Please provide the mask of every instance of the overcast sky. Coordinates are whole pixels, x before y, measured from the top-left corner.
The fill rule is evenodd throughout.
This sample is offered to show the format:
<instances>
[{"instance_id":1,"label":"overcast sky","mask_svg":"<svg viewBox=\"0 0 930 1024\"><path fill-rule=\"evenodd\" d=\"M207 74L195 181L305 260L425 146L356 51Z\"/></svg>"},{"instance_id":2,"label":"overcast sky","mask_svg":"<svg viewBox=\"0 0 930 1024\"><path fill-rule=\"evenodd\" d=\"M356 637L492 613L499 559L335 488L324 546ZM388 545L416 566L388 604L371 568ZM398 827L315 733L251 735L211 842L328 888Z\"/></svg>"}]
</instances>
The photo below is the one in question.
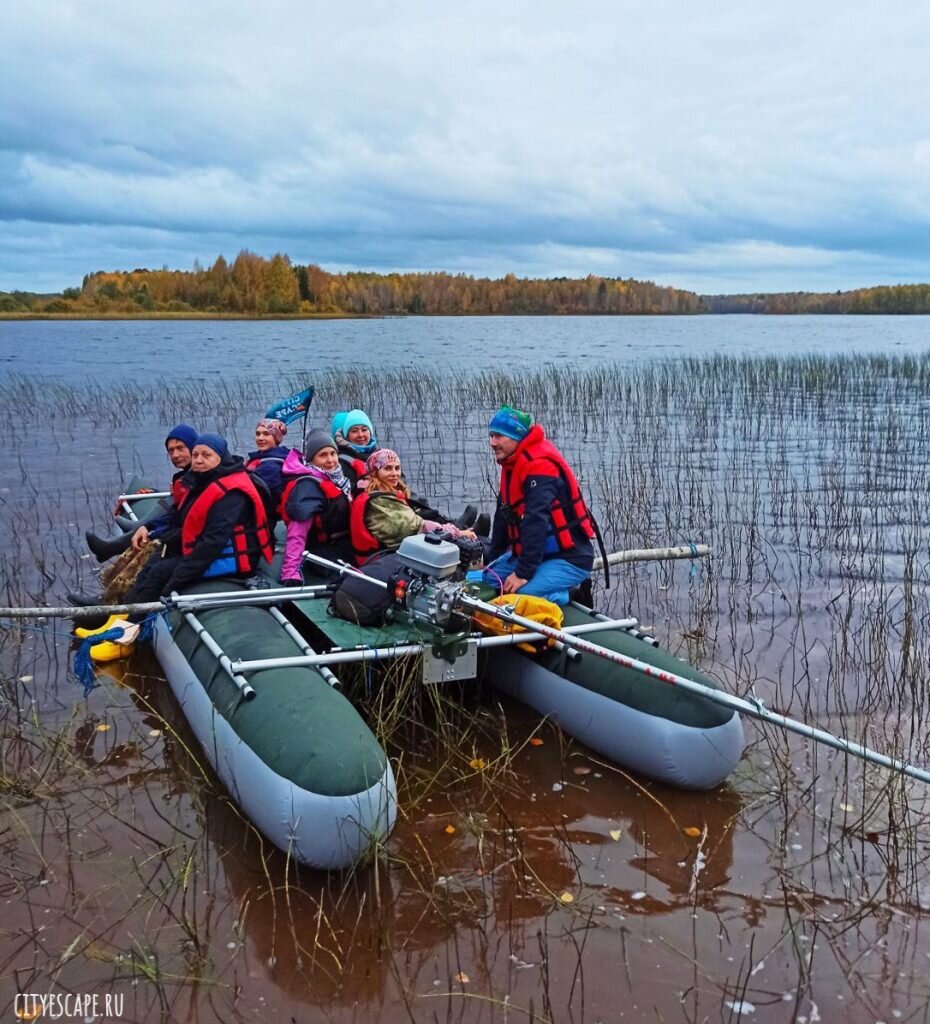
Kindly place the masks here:
<instances>
[{"instance_id":1,"label":"overcast sky","mask_svg":"<svg viewBox=\"0 0 930 1024\"><path fill-rule=\"evenodd\" d=\"M930 6L914 2L819 2L552 0L295 2L70 0L0 1L0 289L60 290L94 270L205 264L247 248L267 257L278 251L331 270L445 270L479 275L635 277L707 292L834 289L930 279Z\"/></svg>"}]
</instances>

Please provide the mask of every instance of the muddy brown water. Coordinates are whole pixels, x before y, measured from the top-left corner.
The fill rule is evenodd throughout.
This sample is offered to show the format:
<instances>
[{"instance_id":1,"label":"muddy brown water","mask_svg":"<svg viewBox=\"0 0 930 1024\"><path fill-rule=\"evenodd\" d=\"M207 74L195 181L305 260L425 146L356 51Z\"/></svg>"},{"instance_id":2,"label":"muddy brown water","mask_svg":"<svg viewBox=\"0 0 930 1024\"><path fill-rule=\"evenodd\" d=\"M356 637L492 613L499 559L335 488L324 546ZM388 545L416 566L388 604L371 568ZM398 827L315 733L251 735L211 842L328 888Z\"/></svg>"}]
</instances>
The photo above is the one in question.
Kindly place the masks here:
<instances>
[{"instance_id":1,"label":"muddy brown water","mask_svg":"<svg viewBox=\"0 0 930 1024\"><path fill-rule=\"evenodd\" d=\"M630 776L491 689L448 695L450 728L432 745L429 716L388 747L401 784L399 824L374 865L331 876L291 866L246 823L206 762L151 656L141 650L85 699L70 675L67 628L53 623L2 633L2 802L0 806L0 1012L14 1020L17 993L119 994L128 1021L717 1021L926 1021L930 970L927 787L746 721L748 751L730 781L711 793L685 793ZM927 370L841 360L807 369L787 361L779 368L697 365L687 375L642 369L631 399L607 405L598 434L578 425L577 408L594 384L568 379L540 414L583 470L613 548L705 538L715 547L713 560L622 569L601 606L637 615L666 644L740 694L752 690L771 706L926 765L927 534L924 460ZM134 471L165 475L159 437L177 417L158 407L120 426L77 405L41 425L42 466L13 430L3 456L1 581L9 603L57 602L75 581L94 581L80 533L87 524L105 530L110 498ZM455 507L467 498L490 499L479 408L465 385L388 399L377 376L355 391L419 479ZM252 412L224 410L226 427L247 438ZM531 381L506 384L517 399L544 405ZM220 400L204 394L199 418L218 425ZM486 406L501 398L502 385L487 384ZM323 388L327 413L337 399Z\"/></svg>"}]
</instances>

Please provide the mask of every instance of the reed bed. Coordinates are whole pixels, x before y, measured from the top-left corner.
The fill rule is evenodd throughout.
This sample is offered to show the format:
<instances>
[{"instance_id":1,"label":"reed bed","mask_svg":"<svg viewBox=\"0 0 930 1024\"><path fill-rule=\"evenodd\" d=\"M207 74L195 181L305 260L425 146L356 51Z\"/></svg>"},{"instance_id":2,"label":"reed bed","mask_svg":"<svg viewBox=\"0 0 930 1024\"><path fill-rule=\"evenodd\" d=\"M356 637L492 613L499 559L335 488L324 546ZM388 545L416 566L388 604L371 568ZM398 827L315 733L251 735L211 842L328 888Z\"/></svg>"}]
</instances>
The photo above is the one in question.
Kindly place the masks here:
<instances>
[{"instance_id":1,"label":"reed bed","mask_svg":"<svg viewBox=\"0 0 930 1024\"><path fill-rule=\"evenodd\" d=\"M747 722L750 747L732 782L715 794L680 794L623 775L521 709L500 706L491 691L424 689L402 670L346 676L345 684L394 760L401 793L401 824L370 865L345 875L322 877L294 868L243 821L213 776L145 657L85 702L68 674L67 636L49 624L0 632L0 893L19 908L1 943L0 963L21 991L108 986L132 993L134 1020L239 1020L263 1011L299 1017L309 1006L329 1019L414 1020L567 1020L672 1019L927 1019L929 943L920 926L930 903L927 787ZM435 373L420 368L317 374L314 421L354 404L367 410L420 492L455 511L467 499L492 507L495 471L485 449L487 415L503 400L532 410L576 466L611 549L702 541L715 552L707 563L644 564L615 571L612 588L597 587L602 608L639 617L665 645L717 677L725 688L920 765L930 765L927 685L930 608L927 481L930 357L690 358L628 367ZM0 494L0 583L6 604L59 603L65 590L94 576L80 536L85 525L105 529L113 495L133 472L164 476L159 437L178 419L222 430L244 451L255 419L271 400L306 383L294 380L127 381L117 386L9 377L0 382L0 419L11 441L0 457L6 487ZM23 408L41 425L42 471L19 427ZM69 926L45 927L47 908Z\"/></svg>"}]
</instances>

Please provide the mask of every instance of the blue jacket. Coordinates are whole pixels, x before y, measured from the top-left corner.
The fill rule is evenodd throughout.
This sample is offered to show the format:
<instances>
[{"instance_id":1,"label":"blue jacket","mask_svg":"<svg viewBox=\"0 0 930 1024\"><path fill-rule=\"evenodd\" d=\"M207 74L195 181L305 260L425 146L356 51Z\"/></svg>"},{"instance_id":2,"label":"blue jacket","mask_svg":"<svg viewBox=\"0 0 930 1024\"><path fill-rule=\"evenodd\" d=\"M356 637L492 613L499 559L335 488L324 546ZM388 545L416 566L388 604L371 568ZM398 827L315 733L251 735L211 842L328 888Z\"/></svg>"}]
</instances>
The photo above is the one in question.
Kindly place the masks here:
<instances>
[{"instance_id":1,"label":"blue jacket","mask_svg":"<svg viewBox=\"0 0 930 1024\"><path fill-rule=\"evenodd\" d=\"M245 461L245 468L257 473L267 485L273 499L274 507L278 505L283 489L282 469L290 448L279 445L265 451L251 451Z\"/></svg>"}]
</instances>

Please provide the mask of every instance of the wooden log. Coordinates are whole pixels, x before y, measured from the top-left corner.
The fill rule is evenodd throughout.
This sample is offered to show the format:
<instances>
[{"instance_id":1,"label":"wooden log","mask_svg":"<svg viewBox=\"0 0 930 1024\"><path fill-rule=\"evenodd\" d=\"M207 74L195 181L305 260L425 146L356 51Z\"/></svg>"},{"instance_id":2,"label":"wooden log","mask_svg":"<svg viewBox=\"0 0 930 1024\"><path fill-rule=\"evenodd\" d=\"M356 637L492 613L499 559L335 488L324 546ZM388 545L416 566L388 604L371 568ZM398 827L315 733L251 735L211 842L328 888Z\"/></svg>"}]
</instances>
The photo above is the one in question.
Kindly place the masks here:
<instances>
[{"instance_id":1,"label":"wooden log","mask_svg":"<svg viewBox=\"0 0 930 1024\"><path fill-rule=\"evenodd\" d=\"M633 549L607 554L606 565L611 566L632 562L672 559L697 558L709 556L712 550L705 544L696 544L650 549ZM595 558L592 571L598 571L604 568L604 558Z\"/></svg>"}]
</instances>

